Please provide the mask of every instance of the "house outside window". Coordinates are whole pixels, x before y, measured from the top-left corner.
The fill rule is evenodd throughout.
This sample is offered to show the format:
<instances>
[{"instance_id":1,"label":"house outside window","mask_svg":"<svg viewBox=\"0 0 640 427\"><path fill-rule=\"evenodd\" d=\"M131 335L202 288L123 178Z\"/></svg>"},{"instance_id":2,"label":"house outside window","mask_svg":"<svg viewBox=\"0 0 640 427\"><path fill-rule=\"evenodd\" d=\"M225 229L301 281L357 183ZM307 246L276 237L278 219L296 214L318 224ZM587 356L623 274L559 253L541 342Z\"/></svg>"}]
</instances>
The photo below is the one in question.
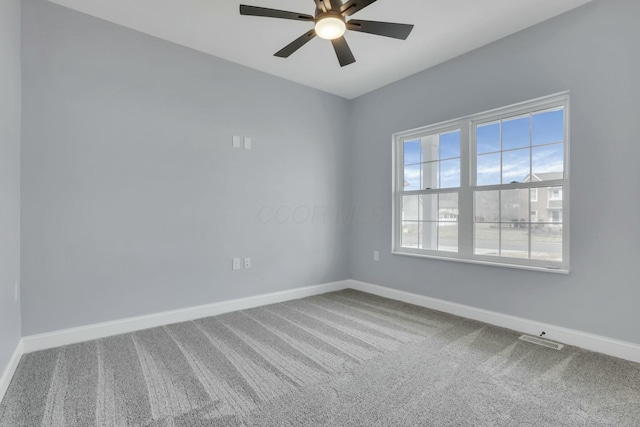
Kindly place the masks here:
<instances>
[{"instance_id":1,"label":"house outside window","mask_svg":"<svg viewBox=\"0 0 640 427\"><path fill-rule=\"evenodd\" d=\"M568 206L569 176L568 166L569 132L568 126L569 96L565 93L394 135L394 205L393 254L417 256L522 268L568 272L569 248Z\"/></svg>"}]
</instances>

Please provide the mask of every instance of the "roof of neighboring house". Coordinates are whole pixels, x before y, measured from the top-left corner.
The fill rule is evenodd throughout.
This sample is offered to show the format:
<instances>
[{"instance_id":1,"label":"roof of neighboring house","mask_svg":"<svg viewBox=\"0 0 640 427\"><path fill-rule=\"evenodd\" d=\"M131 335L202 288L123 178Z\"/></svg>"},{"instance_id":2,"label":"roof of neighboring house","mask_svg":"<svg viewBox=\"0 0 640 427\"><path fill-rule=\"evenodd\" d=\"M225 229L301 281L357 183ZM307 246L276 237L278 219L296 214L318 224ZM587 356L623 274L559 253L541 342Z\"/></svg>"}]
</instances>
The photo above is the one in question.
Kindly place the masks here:
<instances>
[{"instance_id":1,"label":"roof of neighboring house","mask_svg":"<svg viewBox=\"0 0 640 427\"><path fill-rule=\"evenodd\" d=\"M533 174L533 182L535 182L557 180L563 179L565 173L561 172L551 172L549 173L537 173ZM528 175L523 182L530 182L530 179L532 175Z\"/></svg>"}]
</instances>

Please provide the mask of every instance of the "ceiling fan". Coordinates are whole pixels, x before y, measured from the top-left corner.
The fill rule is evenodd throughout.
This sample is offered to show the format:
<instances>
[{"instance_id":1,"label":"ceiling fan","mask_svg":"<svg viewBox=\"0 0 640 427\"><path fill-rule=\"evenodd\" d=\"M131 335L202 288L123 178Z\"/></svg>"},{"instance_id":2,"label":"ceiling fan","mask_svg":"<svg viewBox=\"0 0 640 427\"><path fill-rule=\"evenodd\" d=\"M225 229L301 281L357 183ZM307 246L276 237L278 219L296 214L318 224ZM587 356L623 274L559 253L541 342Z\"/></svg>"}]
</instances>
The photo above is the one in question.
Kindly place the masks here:
<instances>
[{"instance_id":1,"label":"ceiling fan","mask_svg":"<svg viewBox=\"0 0 640 427\"><path fill-rule=\"evenodd\" d=\"M310 15L253 6L240 5L240 15L246 15L314 22L314 29L310 30L276 53L276 57L287 58L311 40L317 36L331 41L341 66L345 66L355 62L355 58L343 35L346 30L356 31L399 39L406 40L413 29L414 25L372 21L358 20L352 19L348 21L345 19L378 0L349 0L343 4L342 0L313 0L316 6L315 17Z\"/></svg>"}]
</instances>

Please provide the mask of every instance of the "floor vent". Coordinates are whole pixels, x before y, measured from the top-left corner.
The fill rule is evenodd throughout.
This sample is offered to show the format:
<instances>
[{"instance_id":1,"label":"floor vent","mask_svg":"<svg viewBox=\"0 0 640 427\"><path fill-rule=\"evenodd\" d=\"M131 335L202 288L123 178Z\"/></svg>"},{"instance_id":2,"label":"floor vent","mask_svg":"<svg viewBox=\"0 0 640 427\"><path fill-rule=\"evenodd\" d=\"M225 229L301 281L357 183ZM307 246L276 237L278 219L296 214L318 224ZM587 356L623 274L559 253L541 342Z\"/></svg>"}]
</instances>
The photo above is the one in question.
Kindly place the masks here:
<instances>
[{"instance_id":1,"label":"floor vent","mask_svg":"<svg viewBox=\"0 0 640 427\"><path fill-rule=\"evenodd\" d=\"M536 337L527 335L523 335L519 337L521 340L538 345L557 350L561 350L565 345L561 344Z\"/></svg>"}]
</instances>

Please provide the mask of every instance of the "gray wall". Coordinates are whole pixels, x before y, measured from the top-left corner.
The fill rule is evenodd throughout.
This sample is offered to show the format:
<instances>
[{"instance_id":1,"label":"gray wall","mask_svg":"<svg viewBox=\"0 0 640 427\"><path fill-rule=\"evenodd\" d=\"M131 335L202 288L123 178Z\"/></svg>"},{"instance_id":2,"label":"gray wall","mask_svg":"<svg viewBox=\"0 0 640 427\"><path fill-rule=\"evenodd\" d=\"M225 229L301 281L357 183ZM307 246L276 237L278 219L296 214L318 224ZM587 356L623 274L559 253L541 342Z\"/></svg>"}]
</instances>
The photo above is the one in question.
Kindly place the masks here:
<instances>
[{"instance_id":1,"label":"gray wall","mask_svg":"<svg viewBox=\"0 0 640 427\"><path fill-rule=\"evenodd\" d=\"M640 298L634 266L640 258L640 235L637 161L640 155L635 128L640 109L640 61L635 43L640 37L635 18L640 15L640 3L629 0L598 1L483 48L349 102L37 0L30 0L23 5L23 59L24 97L22 241L23 320L24 335L348 278L353 278L491 310L639 343L637 302ZM571 89L572 274L560 275L391 255L391 133L559 92ZM232 134L253 136L253 151L230 149ZM231 257L252 256L253 269L231 272ZM381 262L373 262L372 250L381 250ZM281 206L279 218L271 216Z\"/></svg>"},{"instance_id":2,"label":"gray wall","mask_svg":"<svg viewBox=\"0 0 640 427\"><path fill-rule=\"evenodd\" d=\"M22 245L23 321L25 335L345 279L348 273L344 223L334 218L346 198L346 138L348 101L150 37L40 0L28 0L23 5L24 130L22 144ZM253 150L231 149L231 137L235 134L253 137ZM231 272L231 258L251 256L253 268ZM271 214L282 206L277 219Z\"/></svg>"},{"instance_id":3,"label":"gray wall","mask_svg":"<svg viewBox=\"0 0 640 427\"><path fill-rule=\"evenodd\" d=\"M0 0L0 376L5 369L16 347L21 335L20 301L14 300L14 284L20 280L20 126L21 104L20 29L20 0Z\"/></svg>"},{"instance_id":4,"label":"gray wall","mask_svg":"<svg viewBox=\"0 0 640 427\"><path fill-rule=\"evenodd\" d=\"M356 279L446 300L634 342L640 344L640 309L640 289L637 268L640 257L640 220L638 123L640 112L640 57L638 53L640 2L633 0L597 1L480 49L361 97L353 102L352 121L355 125L350 155L352 194L357 205L382 207L385 219L379 224L367 222L352 227L351 276ZM571 275L561 275L391 255L391 137L393 133L563 91L571 90ZM381 249L381 262L373 262L372 252Z\"/></svg>"}]
</instances>

